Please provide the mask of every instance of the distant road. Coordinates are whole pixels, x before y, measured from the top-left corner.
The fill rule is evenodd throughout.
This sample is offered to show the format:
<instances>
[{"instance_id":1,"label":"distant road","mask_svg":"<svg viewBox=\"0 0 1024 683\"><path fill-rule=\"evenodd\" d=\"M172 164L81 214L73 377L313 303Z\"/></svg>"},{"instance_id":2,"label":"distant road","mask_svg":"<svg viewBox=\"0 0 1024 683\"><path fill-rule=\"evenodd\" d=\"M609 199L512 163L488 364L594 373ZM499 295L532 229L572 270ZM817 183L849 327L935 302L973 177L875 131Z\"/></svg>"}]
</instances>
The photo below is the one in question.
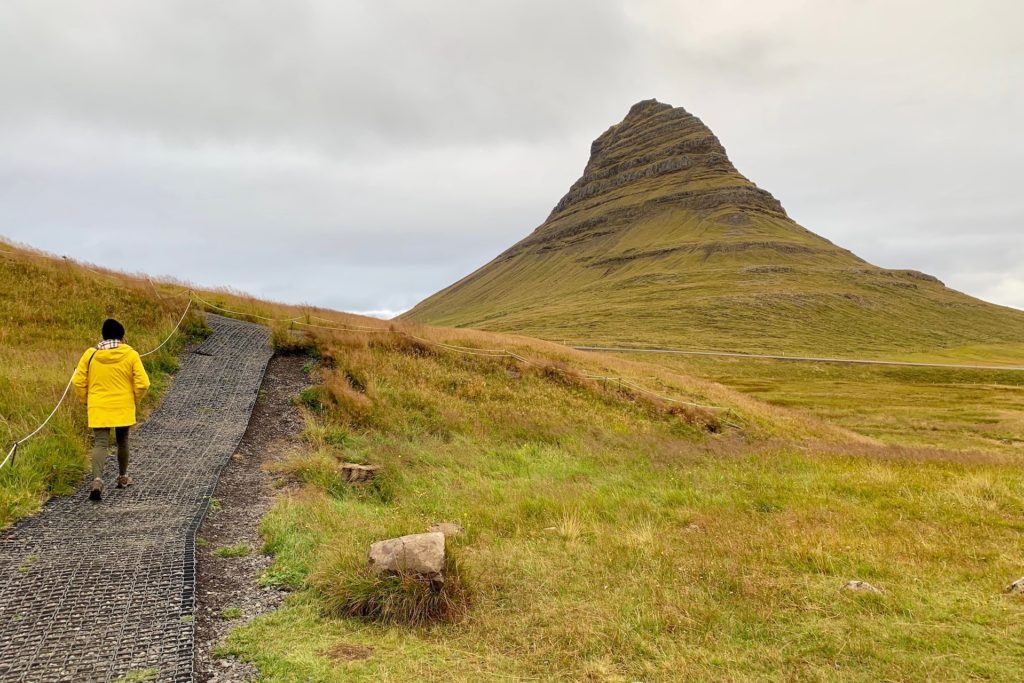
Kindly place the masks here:
<instances>
[{"instance_id":1,"label":"distant road","mask_svg":"<svg viewBox=\"0 0 1024 683\"><path fill-rule=\"evenodd\" d=\"M576 350L624 353L652 353L697 356L726 357L788 361L891 366L941 368L952 369L967 369L1024 371L1024 366L987 365L977 364L953 364L901 361L859 359L824 357L793 356L714 351L701 351L660 348L637 348L594 346L571 346Z\"/></svg>"}]
</instances>

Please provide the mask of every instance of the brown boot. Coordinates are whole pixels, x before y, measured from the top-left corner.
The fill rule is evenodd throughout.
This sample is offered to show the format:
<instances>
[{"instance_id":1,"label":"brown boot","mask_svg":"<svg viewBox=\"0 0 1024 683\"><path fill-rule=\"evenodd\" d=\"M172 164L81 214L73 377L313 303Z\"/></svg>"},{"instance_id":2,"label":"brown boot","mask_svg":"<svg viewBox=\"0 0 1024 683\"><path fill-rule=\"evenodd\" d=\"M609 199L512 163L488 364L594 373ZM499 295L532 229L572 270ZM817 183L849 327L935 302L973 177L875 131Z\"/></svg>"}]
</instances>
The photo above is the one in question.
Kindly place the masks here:
<instances>
[{"instance_id":1,"label":"brown boot","mask_svg":"<svg viewBox=\"0 0 1024 683\"><path fill-rule=\"evenodd\" d=\"M120 475L117 480L117 488L122 489L126 488L132 485L133 481L131 477L126 475Z\"/></svg>"},{"instance_id":2,"label":"brown boot","mask_svg":"<svg viewBox=\"0 0 1024 683\"><path fill-rule=\"evenodd\" d=\"M89 498L93 501L98 501L102 500L103 479L97 478L93 480L92 484Z\"/></svg>"}]
</instances>

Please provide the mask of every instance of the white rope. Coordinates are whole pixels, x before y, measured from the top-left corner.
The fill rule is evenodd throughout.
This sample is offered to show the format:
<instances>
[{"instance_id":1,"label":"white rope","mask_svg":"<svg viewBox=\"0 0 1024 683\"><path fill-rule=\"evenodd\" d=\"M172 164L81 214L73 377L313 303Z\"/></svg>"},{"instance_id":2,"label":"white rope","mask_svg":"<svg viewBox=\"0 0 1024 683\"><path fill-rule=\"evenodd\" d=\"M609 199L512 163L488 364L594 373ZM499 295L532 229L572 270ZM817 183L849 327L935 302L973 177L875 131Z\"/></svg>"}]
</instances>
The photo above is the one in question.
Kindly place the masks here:
<instances>
[{"instance_id":1,"label":"white rope","mask_svg":"<svg viewBox=\"0 0 1024 683\"><path fill-rule=\"evenodd\" d=\"M56 413L68 394L74 378L74 372L69 380L59 400L45 420L30 434L14 442L11 448L2 462L0 462L0 470L14 455L18 446L32 438L42 430L46 426Z\"/></svg>"},{"instance_id":2,"label":"white rope","mask_svg":"<svg viewBox=\"0 0 1024 683\"><path fill-rule=\"evenodd\" d=\"M146 278L159 298L163 299L168 298L179 298L187 296L191 298L191 291L187 290L173 293L161 292L157 286L156 282L151 277L147 276Z\"/></svg>"},{"instance_id":3,"label":"white rope","mask_svg":"<svg viewBox=\"0 0 1024 683\"><path fill-rule=\"evenodd\" d=\"M154 282L151 277L147 276L146 278L155 293L159 299L163 300L164 298L163 294L159 290Z\"/></svg>"},{"instance_id":4,"label":"white rope","mask_svg":"<svg viewBox=\"0 0 1024 683\"><path fill-rule=\"evenodd\" d=\"M177 323L168 336L155 348L145 353L140 354L140 357L145 357L159 351L176 333L190 309L193 301L190 298L184 310Z\"/></svg>"},{"instance_id":5,"label":"white rope","mask_svg":"<svg viewBox=\"0 0 1024 683\"><path fill-rule=\"evenodd\" d=\"M354 332L383 333L387 333L391 330L376 328L352 327L328 326L312 323L304 322L300 320L294 320L293 323L301 326L310 327L321 329Z\"/></svg>"},{"instance_id":6,"label":"white rope","mask_svg":"<svg viewBox=\"0 0 1024 683\"><path fill-rule=\"evenodd\" d=\"M4 459L0 464L0 470L13 458L19 446L37 435L53 418L68 395L74 379L75 373L73 372L60 398L50 413L44 421L36 427L36 429L26 436L14 442ZM147 352L139 355L143 357L153 354L164 346L175 335L188 312L192 303L190 299L183 313L175 326L168 336L155 348Z\"/></svg>"},{"instance_id":7,"label":"white rope","mask_svg":"<svg viewBox=\"0 0 1024 683\"><path fill-rule=\"evenodd\" d=\"M405 331L374 328L358 326L347 327L327 326L295 321L298 324L311 327L344 331L365 331L379 333L392 332L424 343L467 355L490 357L509 357L531 366L537 366L538 364L518 354L505 349L469 347L431 340ZM615 381L647 394L673 403L705 409L722 411L729 409L721 406L713 406L674 398L645 388L637 384L619 377L608 377L588 375L583 375L586 379ZM210 304L197 296L200 301L220 310L241 315L249 315L244 313L232 311ZM328 319L313 315L307 317L330 322L335 322ZM555 371L566 372L556 367L552 367Z\"/></svg>"},{"instance_id":8,"label":"white rope","mask_svg":"<svg viewBox=\"0 0 1024 683\"><path fill-rule=\"evenodd\" d=\"M272 322L297 322L301 320L301 316L294 318L275 318L264 316L254 313L238 311L222 307L216 304L211 303L200 297L193 291L191 294L192 297L205 305L220 311L236 315L252 317Z\"/></svg>"},{"instance_id":9,"label":"white rope","mask_svg":"<svg viewBox=\"0 0 1024 683\"><path fill-rule=\"evenodd\" d=\"M629 380L618 378L618 381L634 389L673 403L711 410L727 410L727 408L716 406L712 406L701 404L695 402L676 399L647 389Z\"/></svg>"},{"instance_id":10,"label":"white rope","mask_svg":"<svg viewBox=\"0 0 1024 683\"><path fill-rule=\"evenodd\" d=\"M340 322L338 321L311 314L306 314L309 318L331 323L343 325L353 330L370 331L376 332L381 331L387 331L386 328L363 326Z\"/></svg>"}]
</instances>

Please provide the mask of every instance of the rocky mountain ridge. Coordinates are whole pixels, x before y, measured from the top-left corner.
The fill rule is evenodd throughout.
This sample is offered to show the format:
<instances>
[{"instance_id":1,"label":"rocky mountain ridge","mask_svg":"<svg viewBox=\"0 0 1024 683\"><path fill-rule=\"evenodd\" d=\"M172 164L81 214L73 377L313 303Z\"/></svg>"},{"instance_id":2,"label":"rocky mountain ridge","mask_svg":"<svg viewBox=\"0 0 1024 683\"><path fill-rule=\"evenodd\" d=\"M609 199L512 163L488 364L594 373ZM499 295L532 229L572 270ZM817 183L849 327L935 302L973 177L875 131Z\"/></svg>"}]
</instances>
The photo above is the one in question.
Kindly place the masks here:
<instances>
[{"instance_id":1,"label":"rocky mountain ridge","mask_svg":"<svg viewBox=\"0 0 1024 683\"><path fill-rule=\"evenodd\" d=\"M913 270L879 268L792 221L775 196L755 185L735 168L718 138L700 119L683 109L649 99L634 104L623 119L596 137L582 175L559 200L542 225L480 269L420 303L403 317L433 324L478 327L564 340L653 343L753 351L838 351L878 353L1024 341L1024 313L982 302L944 287L937 278Z\"/></svg>"},{"instance_id":2,"label":"rocky mountain ridge","mask_svg":"<svg viewBox=\"0 0 1024 683\"><path fill-rule=\"evenodd\" d=\"M748 212L758 212L785 218L787 213L777 199L748 180L736 170L719 140L701 120L684 109L650 99L636 103L621 122L610 127L592 143L590 158L581 176L555 206L545 222L527 238L498 258L511 256L524 248L537 245L544 249L551 249L610 234L616 224L626 223L667 206L703 211L728 210L719 220L736 225L749 224ZM609 203L620 204L597 217L582 215ZM655 196L647 196L651 184L661 186Z\"/></svg>"}]
</instances>

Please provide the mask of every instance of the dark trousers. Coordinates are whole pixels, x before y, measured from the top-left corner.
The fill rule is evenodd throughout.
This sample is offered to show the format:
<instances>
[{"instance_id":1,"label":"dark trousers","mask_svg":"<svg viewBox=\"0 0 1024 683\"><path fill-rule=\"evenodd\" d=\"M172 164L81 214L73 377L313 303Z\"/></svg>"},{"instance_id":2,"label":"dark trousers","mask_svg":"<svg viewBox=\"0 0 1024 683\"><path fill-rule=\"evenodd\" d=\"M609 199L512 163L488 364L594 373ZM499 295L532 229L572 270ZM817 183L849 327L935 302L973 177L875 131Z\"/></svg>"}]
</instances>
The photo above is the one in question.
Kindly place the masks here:
<instances>
[{"instance_id":1,"label":"dark trousers","mask_svg":"<svg viewBox=\"0 0 1024 683\"><path fill-rule=\"evenodd\" d=\"M93 428L94 443L91 455L92 475L94 479L102 478L102 472L109 444L110 428ZM129 462L129 446L128 441L129 427L114 427L117 449L119 472L120 476L126 476Z\"/></svg>"}]
</instances>

